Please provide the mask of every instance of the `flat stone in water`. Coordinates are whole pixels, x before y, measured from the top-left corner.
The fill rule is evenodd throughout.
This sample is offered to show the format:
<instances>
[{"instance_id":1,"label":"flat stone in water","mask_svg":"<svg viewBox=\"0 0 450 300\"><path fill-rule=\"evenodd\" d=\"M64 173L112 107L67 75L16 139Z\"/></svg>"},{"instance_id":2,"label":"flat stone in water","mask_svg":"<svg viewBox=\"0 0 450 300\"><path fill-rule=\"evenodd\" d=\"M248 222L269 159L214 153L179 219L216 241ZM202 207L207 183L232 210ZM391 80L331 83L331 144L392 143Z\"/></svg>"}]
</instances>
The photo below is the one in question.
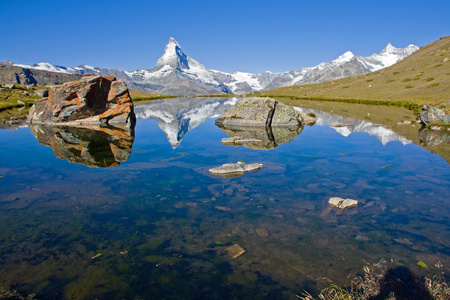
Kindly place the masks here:
<instances>
[{"instance_id":1,"label":"flat stone in water","mask_svg":"<svg viewBox=\"0 0 450 300\"><path fill-rule=\"evenodd\" d=\"M265 228L257 228L256 231L257 235L263 237L268 237L270 235L269 231Z\"/></svg>"},{"instance_id":2,"label":"flat stone in water","mask_svg":"<svg viewBox=\"0 0 450 300\"><path fill-rule=\"evenodd\" d=\"M213 175L220 176L239 176L246 172L253 171L263 168L263 164L255 163L251 164L247 164L243 162L238 162L236 163L228 163L221 166L210 169L209 170Z\"/></svg>"},{"instance_id":3,"label":"flat stone in water","mask_svg":"<svg viewBox=\"0 0 450 300\"><path fill-rule=\"evenodd\" d=\"M410 240L406 238L394 238L394 240L395 242L409 246L413 245L414 243Z\"/></svg>"},{"instance_id":4,"label":"flat stone in water","mask_svg":"<svg viewBox=\"0 0 450 300\"><path fill-rule=\"evenodd\" d=\"M232 208L221 206L216 206L215 208L222 211L230 211L231 209Z\"/></svg>"},{"instance_id":5,"label":"flat stone in water","mask_svg":"<svg viewBox=\"0 0 450 300\"><path fill-rule=\"evenodd\" d=\"M226 249L226 252L227 250L229 256L233 259L234 259L240 256L246 252L246 250L242 248L242 247L237 244L235 244Z\"/></svg>"}]
</instances>

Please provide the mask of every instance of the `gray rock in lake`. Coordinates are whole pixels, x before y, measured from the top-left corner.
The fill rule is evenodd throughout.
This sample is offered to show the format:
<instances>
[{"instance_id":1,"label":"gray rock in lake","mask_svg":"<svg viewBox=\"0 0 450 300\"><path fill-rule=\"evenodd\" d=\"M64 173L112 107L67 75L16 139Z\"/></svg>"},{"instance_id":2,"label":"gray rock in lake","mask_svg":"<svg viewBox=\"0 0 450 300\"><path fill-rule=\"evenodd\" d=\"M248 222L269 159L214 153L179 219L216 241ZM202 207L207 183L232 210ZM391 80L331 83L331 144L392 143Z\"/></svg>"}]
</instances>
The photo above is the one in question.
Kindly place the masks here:
<instances>
[{"instance_id":1,"label":"gray rock in lake","mask_svg":"<svg viewBox=\"0 0 450 300\"><path fill-rule=\"evenodd\" d=\"M262 168L264 164L255 163L251 164L247 164L243 162L239 162L235 163L227 163L221 166L210 169L208 171L214 175L224 177L236 177L240 176L246 172L254 171Z\"/></svg>"},{"instance_id":2,"label":"gray rock in lake","mask_svg":"<svg viewBox=\"0 0 450 300\"><path fill-rule=\"evenodd\" d=\"M251 98L246 98L239 102L223 114L215 121L216 125L254 126L263 126L267 127L272 126L286 126L297 127L301 126L304 122L302 115L292 107L279 102L279 101L269 98L249 97Z\"/></svg>"},{"instance_id":3,"label":"gray rock in lake","mask_svg":"<svg viewBox=\"0 0 450 300\"><path fill-rule=\"evenodd\" d=\"M420 120L425 124L433 123L437 123L442 121L445 115L444 111L441 110L435 107L428 105L423 105L422 110L420 113Z\"/></svg>"}]
</instances>

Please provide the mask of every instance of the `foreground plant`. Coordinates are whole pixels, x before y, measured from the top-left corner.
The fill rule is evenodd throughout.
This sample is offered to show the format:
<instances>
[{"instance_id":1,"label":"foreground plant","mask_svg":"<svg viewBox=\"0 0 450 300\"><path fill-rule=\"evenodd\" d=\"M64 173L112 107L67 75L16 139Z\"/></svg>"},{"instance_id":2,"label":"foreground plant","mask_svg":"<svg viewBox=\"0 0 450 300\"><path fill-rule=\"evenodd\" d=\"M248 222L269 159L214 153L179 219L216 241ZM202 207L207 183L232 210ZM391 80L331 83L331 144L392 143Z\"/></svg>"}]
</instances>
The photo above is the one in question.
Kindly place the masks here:
<instances>
[{"instance_id":1,"label":"foreground plant","mask_svg":"<svg viewBox=\"0 0 450 300\"><path fill-rule=\"evenodd\" d=\"M349 287L341 287L331 281L331 285L320 291L319 295L315 298L306 291L300 296L296 296L300 299L305 300L312 300L316 299L325 300L351 300L355 299L368 300L386 299L390 300L403 299L425 299L450 300L450 289L443 276L435 276L431 278L425 277L419 277L411 272L407 267L397 267L393 269L387 266L386 261L382 260L376 264L363 266L364 276L355 277L352 281ZM439 261L435 266L439 269L443 267Z\"/></svg>"}]
</instances>

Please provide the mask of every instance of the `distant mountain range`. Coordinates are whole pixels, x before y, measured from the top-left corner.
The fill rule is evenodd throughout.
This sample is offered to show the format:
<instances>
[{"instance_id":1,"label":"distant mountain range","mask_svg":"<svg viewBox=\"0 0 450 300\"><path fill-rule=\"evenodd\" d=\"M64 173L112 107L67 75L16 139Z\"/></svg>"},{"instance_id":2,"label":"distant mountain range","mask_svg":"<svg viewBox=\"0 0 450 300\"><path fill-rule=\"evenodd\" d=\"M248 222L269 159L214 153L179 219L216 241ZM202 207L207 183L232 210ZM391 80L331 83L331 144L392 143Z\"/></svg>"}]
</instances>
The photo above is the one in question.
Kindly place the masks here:
<instances>
[{"instance_id":1,"label":"distant mountain range","mask_svg":"<svg viewBox=\"0 0 450 300\"><path fill-rule=\"evenodd\" d=\"M241 94L246 92L266 90L284 86L301 85L311 83L323 82L345 77L359 75L372 72L392 65L418 50L418 46L410 45L405 48L395 48L390 43L378 54L374 54L368 57L355 56L350 50L331 62L325 62L313 67L281 73L274 73L267 71L261 74L244 73L244 72L227 73L215 70L210 70L200 63L185 54L178 43L174 38L170 38L161 57L157 60L156 67L152 69L142 69L134 71L122 71L115 69L106 69L84 65L76 67L66 67L44 62L35 64L30 66L17 64L7 60L0 64L32 69L62 73L85 75L99 75L114 76L118 79L126 82L130 89L143 92L176 95L210 94L229 93Z\"/></svg>"},{"instance_id":2,"label":"distant mountain range","mask_svg":"<svg viewBox=\"0 0 450 300\"><path fill-rule=\"evenodd\" d=\"M234 93L242 93L252 91L268 90L284 86L291 86L323 82L351 76L366 74L392 65L410 55L419 49L416 45L410 45L405 48L395 48L390 43L378 54L374 54L368 57L355 56L352 52L349 51L343 54L333 61L322 63L314 67L304 68L282 73L272 73L268 71L261 74L256 74L237 72L231 74L212 70L211 71L215 76L223 81Z\"/></svg>"},{"instance_id":3,"label":"distant mountain range","mask_svg":"<svg viewBox=\"0 0 450 300\"><path fill-rule=\"evenodd\" d=\"M274 97L278 96L323 99L347 99L366 101L390 101L414 103L418 105L426 104L438 106L443 105L449 105L450 85L450 36L445 36L422 47L406 58L390 66L371 73L334 80L317 84L307 84L299 86L280 87L275 89L259 92L258 96Z\"/></svg>"}]
</instances>

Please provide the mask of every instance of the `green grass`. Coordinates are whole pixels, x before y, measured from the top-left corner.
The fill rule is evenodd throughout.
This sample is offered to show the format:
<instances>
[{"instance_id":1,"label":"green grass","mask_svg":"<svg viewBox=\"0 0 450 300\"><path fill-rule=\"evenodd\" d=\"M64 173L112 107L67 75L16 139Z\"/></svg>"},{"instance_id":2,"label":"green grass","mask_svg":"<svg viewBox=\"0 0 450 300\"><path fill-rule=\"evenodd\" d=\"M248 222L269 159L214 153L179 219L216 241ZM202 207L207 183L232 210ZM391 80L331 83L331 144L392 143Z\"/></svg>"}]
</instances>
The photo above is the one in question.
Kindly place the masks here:
<instances>
[{"instance_id":1,"label":"green grass","mask_svg":"<svg viewBox=\"0 0 450 300\"><path fill-rule=\"evenodd\" d=\"M175 98L177 96L168 95L164 95L151 93L147 93L134 91L128 91L130 92L130 96L132 99L134 103L138 103L147 102L151 101L156 100L171 98Z\"/></svg>"},{"instance_id":2,"label":"green grass","mask_svg":"<svg viewBox=\"0 0 450 300\"><path fill-rule=\"evenodd\" d=\"M23 107L24 105L18 101L25 103L25 106L29 107L33 105L36 99L41 97L34 95L34 89L29 90L25 87L21 85L16 85L17 87L13 89L6 88L2 88L0 92L0 111L16 108Z\"/></svg>"},{"instance_id":3,"label":"green grass","mask_svg":"<svg viewBox=\"0 0 450 300\"><path fill-rule=\"evenodd\" d=\"M427 86L427 88L429 88L436 87L440 85L440 83L434 83Z\"/></svg>"},{"instance_id":4,"label":"green grass","mask_svg":"<svg viewBox=\"0 0 450 300\"><path fill-rule=\"evenodd\" d=\"M276 98L295 100L316 101L336 102L347 103L359 104L378 105L390 106L403 107L409 109L415 109L420 107L419 105L413 102L409 101L395 101L397 102L391 101L378 100L360 99L345 99L333 98L309 97L287 96L273 96ZM253 95L258 96L258 93Z\"/></svg>"},{"instance_id":5,"label":"green grass","mask_svg":"<svg viewBox=\"0 0 450 300\"><path fill-rule=\"evenodd\" d=\"M166 95L159 95L161 96L145 97L138 97L132 98L133 102L134 103L138 103L147 102L155 100L167 99L172 98L174 98L178 96Z\"/></svg>"}]
</instances>

